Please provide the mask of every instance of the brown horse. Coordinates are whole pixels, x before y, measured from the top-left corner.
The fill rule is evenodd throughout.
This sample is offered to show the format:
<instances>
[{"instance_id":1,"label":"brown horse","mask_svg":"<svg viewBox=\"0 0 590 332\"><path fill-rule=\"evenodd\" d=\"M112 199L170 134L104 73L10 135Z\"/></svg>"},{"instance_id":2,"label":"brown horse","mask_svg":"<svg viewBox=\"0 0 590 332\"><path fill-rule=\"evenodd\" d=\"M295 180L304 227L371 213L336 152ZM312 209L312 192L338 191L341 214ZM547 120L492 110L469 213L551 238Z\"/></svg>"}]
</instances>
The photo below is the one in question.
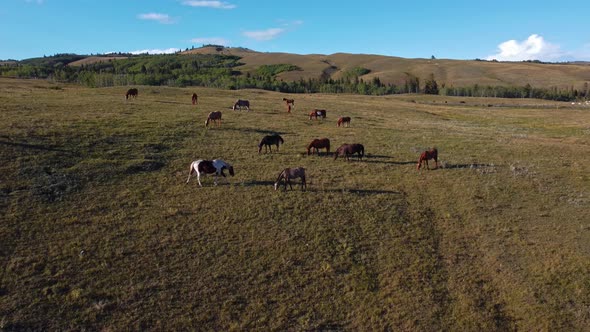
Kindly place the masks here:
<instances>
[{"instance_id":1,"label":"brown horse","mask_svg":"<svg viewBox=\"0 0 590 332\"><path fill-rule=\"evenodd\" d=\"M326 118L326 110L322 110L314 109L313 111L309 113L309 117L310 121L312 118L318 119L318 117L323 118L323 119Z\"/></svg>"},{"instance_id":2,"label":"brown horse","mask_svg":"<svg viewBox=\"0 0 590 332\"><path fill-rule=\"evenodd\" d=\"M138 89L136 88L132 88L127 90L125 97L126 97L126 101L130 97L136 98L138 95Z\"/></svg>"},{"instance_id":3,"label":"brown horse","mask_svg":"<svg viewBox=\"0 0 590 332\"><path fill-rule=\"evenodd\" d=\"M336 151L334 160L335 160L340 156L344 156L349 161L349 157L356 153L358 154L359 161L361 161L363 156L364 156L364 146L361 144L343 144L343 145L339 147Z\"/></svg>"},{"instance_id":4,"label":"brown horse","mask_svg":"<svg viewBox=\"0 0 590 332\"><path fill-rule=\"evenodd\" d=\"M337 126L340 127L342 125L346 125L346 127L350 126L351 118L349 117L340 117L337 122Z\"/></svg>"},{"instance_id":5,"label":"brown horse","mask_svg":"<svg viewBox=\"0 0 590 332\"><path fill-rule=\"evenodd\" d=\"M289 114L291 111L292 107L294 107L294 99L291 99L283 98L283 100L286 104L288 112Z\"/></svg>"},{"instance_id":6,"label":"brown horse","mask_svg":"<svg viewBox=\"0 0 590 332\"><path fill-rule=\"evenodd\" d=\"M284 182L284 190L287 191L287 185L288 183L292 191L293 190L290 179L294 179L299 178L301 179L301 190L306 189L306 185L305 170L303 167L298 167L296 168L285 168L279 175L274 185L275 190L277 190L281 180L285 181Z\"/></svg>"},{"instance_id":7,"label":"brown horse","mask_svg":"<svg viewBox=\"0 0 590 332\"><path fill-rule=\"evenodd\" d=\"M321 149L325 148L326 150L326 155L329 155L330 151L330 140L327 138L323 138L319 139L315 139L308 145L307 150L307 154L310 155L310 150L312 155L313 154L314 148L317 153L319 157L319 149Z\"/></svg>"},{"instance_id":8,"label":"brown horse","mask_svg":"<svg viewBox=\"0 0 590 332\"><path fill-rule=\"evenodd\" d=\"M192 104L195 105L198 103L198 97L196 93L193 93L192 96Z\"/></svg>"},{"instance_id":9,"label":"brown horse","mask_svg":"<svg viewBox=\"0 0 590 332\"><path fill-rule=\"evenodd\" d=\"M249 112L250 110L250 104L248 100L244 100L238 99L234 104L232 108L234 110L238 109L242 111L242 107L245 107Z\"/></svg>"},{"instance_id":10,"label":"brown horse","mask_svg":"<svg viewBox=\"0 0 590 332\"><path fill-rule=\"evenodd\" d=\"M221 125L222 113L219 111L213 111L215 112L210 112L207 119L205 123L206 127L208 126L210 121L214 121L212 122L218 125L216 126L220 126Z\"/></svg>"},{"instance_id":11,"label":"brown horse","mask_svg":"<svg viewBox=\"0 0 590 332\"><path fill-rule=\"evenodd\" d=\"M421 167L422 163L426 162L427 169L430 169L428 164L428 160L433 159L435 162L435 168L438 168L438 160L437 162L438 153L437 149L434 147L429 150L422 152L419 158L419 160L417 165L417 169L418 171Z\"/></svg>"},{"instance_id":12,"label":"brown horse","mask_svg":"<svg viewBox=\"0 0 590 332\"><path fill-rule=\"evenodd\" d=\"M272 154L272 145L276 145L277 147L277 152L279 149L279 144L284 144L284 142L283 138L279 135L275 134L276 135L268 135L263 137L258 146L258 152L260 155L263 146L265 146L265 151L266 153L269 149Z\"/></svg>"}]
</instances>

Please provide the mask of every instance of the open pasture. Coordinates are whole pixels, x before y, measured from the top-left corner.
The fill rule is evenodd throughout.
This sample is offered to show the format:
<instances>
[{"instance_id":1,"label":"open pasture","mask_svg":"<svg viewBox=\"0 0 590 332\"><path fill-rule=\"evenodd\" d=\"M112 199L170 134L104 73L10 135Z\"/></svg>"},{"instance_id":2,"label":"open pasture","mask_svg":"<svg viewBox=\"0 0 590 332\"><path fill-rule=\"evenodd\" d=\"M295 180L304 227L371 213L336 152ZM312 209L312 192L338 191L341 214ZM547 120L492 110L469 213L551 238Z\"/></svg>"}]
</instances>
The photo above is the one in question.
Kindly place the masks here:
<instances>
[{"instance_id":1,"label":"open pasture","mask_svg":"<svg viewBox=\"0 0 590 332\"><path fill-rule=\"evenodd\" d=\"M317 330L585 330L590 322L590 110L563 103L527 100L453 98L412 95L375 97L352 95L290 95L254 90L233 91L198 88L139 87L139 97L125 101L126 87L91 89L42 81L0 79L0 330L13 330ZM192 160L220 158L232 164L236 175L214 187L212 176L185 184ZM362 162L307 154L306 148L313 138L329 137L333 151L343 143L362 143L366 151ZM296 179L292 191L274 191L273 184L281 169L301 166L306 169L307 190L302 192ZM441 169L416 171L419 153L436 145ZM261 137L275 133L285 138L279 152L257 154ZM223 111L222 125L205 127L206 116L213 111ZM236 99L249 99L251 112L230 110ZM327 109L327 118L309 120L308 113L314 109ZM351 127L336 127L340 115L352 117ZM298 106L287 114L284 97L295 99ZM190 103L193 91L199 95L198 105Z\"/></svg>"}]
</instances>

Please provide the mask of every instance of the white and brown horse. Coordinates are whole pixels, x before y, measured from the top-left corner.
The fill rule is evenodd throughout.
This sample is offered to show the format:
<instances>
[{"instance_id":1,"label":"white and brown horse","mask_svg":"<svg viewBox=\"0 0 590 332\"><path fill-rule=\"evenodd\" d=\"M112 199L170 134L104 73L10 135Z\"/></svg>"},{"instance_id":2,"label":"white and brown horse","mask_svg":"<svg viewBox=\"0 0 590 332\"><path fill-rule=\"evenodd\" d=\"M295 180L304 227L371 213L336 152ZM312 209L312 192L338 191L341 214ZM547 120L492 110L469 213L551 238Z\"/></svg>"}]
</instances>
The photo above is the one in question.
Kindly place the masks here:
<instances>
[{"instance_id":1,"label":"white and brown horse","mask_svg":"<svg viewBox=\"0 0 590 332\"><path fill-rule=\"evenodd\" d=\"M291 179L301 178L301 190L306 189L306 185L305 170L303 167L298 167L296 168L285 168L279 175L274 185L275 190L277 190L279 185L281 181L284 181L284 190L287 191L287 185L288 183L292 191L293 190L291 183Z\"/></svg>"},{"instance_id":2,"label":"white and brown horse","mask_svg":"<svg viewBox=\"0 0 590 332\"><path fill-rule=\"evenodd\" d=\"M208 126L211 121L219 126L221 125L222 113L219 111L213 111L215 112L210 112L207 119L205 123L206 127Z\"/></svg>"},{"instance_id":3,"label":"white and brown horse","mask_svg":"<svg viewBox=\"0 0 590 332\"><path fill-rule=\"evenodd\" d=\"M220 175L227 179L225 173L224 175L224 170L227 169L230 175L234 177L234 170L233 166L219 159L211 160L201 160L193 161L190 166L188 179L187 179L186 183L189 183L191 176L195 173L197 174L198 184L202 187L200 179L201 174L205 175L210 174L215 174L214 184L217 185L217 177Z\"/></svg>"},{"instance_id":4,"label":"white and brown horse","mask_svg":"<svg viewBox=\"0 0 590 332\"><path fill-rule=\"evenodd\" d=\"M245 107L249 112L250 110L250 104L248 100L244 100L238 99L234 104L232 108L234 110L238 109L242 111L242 107Z\"/></svg>"},{"instance_id":5,"label":"white and brown horse","mask_svg":"<svg viewBox=\"0 0 590 332\"><path fill-rule=\"evenodd\" d=\"M326 118L326 110L324 110L316 109L309 113L309 120L311 120L313 118L318 119L318 117L324 119Z\"/></svg>"}]
</instances>

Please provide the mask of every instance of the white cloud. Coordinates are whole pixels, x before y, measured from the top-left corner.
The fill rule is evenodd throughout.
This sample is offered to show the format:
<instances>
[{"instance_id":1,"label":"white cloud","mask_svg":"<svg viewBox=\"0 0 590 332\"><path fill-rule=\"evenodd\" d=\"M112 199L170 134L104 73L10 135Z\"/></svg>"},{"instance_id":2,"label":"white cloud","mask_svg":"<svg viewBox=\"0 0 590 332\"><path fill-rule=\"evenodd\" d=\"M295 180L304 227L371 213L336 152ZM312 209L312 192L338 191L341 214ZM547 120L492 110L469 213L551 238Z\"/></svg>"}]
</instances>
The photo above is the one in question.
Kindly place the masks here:
<instances>
[{"instance_id":1,"label":"white cloud","mask_svg":"<svg viewBox=\"0 0 590 332\"><path fill-rule=\"evenodd\" d=\"M499 53L487 57L486 60L511 61L534 60L549 61L555 61L566 54L562 51L559 46L546 42L543 37L536 34L532 34L525 40L520 42L515 40L509 40L498 45Z\"/></svg>"},{"instance_id":2,"label":"white cloud","mask_svg":"<svg viewBox=\"0 0 590 332\"><path fill-rule=\"evenodd\" d=\"M171 54L180 51L180 49L176 48L169 48L167 49L152 49L138 50L129 52L129 53L134 54L146 54L144 53L153 54Z\"/></svg>"},{"instance_id":3,"label":"white cloud","mask_svg":"<svg viewBox=\"0 0 590 332\"><path fill-rule=\"evenodd\" d=\"M254 39L260 41L264 41L271 40L275 38L279 35L286 31L285 29L281 28L269 28L269 29L257 31L247 31L243 32L243 35L249 38Z\"/></svg>"},{"instance_id":4,"label":"white cloud","mask_svg":"<svg viewBox=\"0 0 590 332\"><path fill-rule=\"evenodd\" d=\"M203 38L195 38L190 40L190 42L194 43L205 44L210 44L228 46L230 42L223 38L213 37L205 37Z\"/></svg>"},{"instance_id":5,"label":"white cloud","mask_svg":"<svg viewBox=\"0 0 590 332\"><path fill-rule=\"evenodd\" d=\"M163 24L170 24L175 23L176 20L171 18L170 16L166 14L154 13L148 13L146 14L140 14L137 16L139 19L146 20L151 20L156 21Z\"/></svg>"},{"instance_id":6,"label":"white cloud","mask_svg":"<svg viewBox=\"0 0 590 332\"><path fill-rule=\"evenodd\" d=\"M183 4L188 6L197 7L204 7L222 9L233 9L237 7L237 6L226 2L218 1L203 1L191 0L189 1L184 1Z\"/></svg>"}]
</instances>

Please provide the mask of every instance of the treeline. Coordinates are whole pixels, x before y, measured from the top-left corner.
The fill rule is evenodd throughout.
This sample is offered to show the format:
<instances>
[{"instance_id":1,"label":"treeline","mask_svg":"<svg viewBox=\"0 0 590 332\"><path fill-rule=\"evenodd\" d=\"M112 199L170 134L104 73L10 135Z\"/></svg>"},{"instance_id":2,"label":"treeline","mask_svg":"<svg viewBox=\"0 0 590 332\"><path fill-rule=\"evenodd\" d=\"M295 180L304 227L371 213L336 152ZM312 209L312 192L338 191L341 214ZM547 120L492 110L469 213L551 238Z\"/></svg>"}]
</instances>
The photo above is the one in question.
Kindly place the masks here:
<instances>
[{"instance_id":1,"label":"treeline","mask_svg":"<svg viewBox=\"0 0 590 332\"><path fill-rule=\"evenodd\" d=\"M477 85L456 87L438 83L433 75L423 80L409 73L405 73L405 77L400 84L383 83L377 76L364 81L361 76L371 73L369 69L358 67L353 68L344 73L337 79L333 79L328 71L324 73L318 78L302 79L286 82L276 76L282 72L302 70L298 67L288 64L262 65L255 70L243 73L235 68L243 64L238 56L210 54L171 55L142 55L120 54L104 57L103 61L90 64L70 65L75 61L88 57L74 54L59 54L54 56L25 60L0 66L0 76L24 78L38 78L77 83L91 87L101 87L135 85L162 85L179 87L200 86L227 89L239 89L254 88L287 93L344 93L368 95L381 95L411 93L420 93L451 96L515 98L535 98L565 101L590 98L590 90L586 82L582 88L535 88L528 84L524 86L483 86ZM330 70L338 70L335 66Z\"/></svg>"}]
</instances>

